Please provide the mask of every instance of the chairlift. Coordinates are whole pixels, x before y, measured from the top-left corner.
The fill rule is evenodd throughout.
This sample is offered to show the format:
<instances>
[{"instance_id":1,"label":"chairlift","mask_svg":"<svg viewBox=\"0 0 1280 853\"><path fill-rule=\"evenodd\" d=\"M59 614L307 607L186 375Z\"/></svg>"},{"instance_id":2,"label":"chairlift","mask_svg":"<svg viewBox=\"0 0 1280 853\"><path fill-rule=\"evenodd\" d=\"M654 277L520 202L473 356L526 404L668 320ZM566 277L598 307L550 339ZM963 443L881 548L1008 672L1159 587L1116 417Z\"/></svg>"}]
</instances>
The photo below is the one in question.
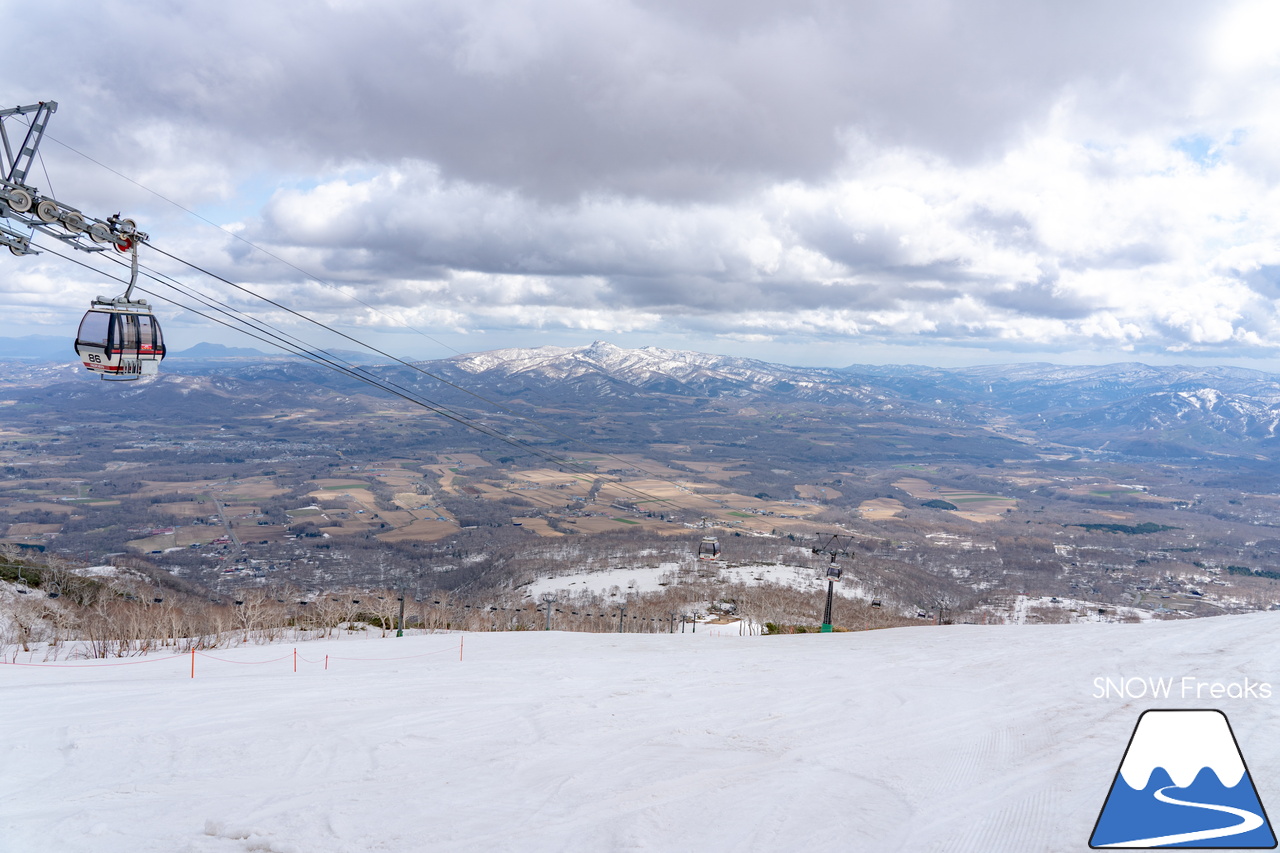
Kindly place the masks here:
<instances>
[{"instance_id":1,"label":"chairlift","mask_svg":"<svg viewBox=\"0 0 1280 853\"><path fill-rule=\"evenodd\" d=\"M873 607L878 608L882 607L882 603L880 599L872 599L870 606Z\"/></svg>"},{"instance_id":2,"label":"chairlift","mask_svg":"<svg viewBox=\"0 0 1280 853\"><path fill-rule=\"evenodd\" d=\"M706 560L710 561L718 559L721 553L721 548L717 538L711 536L703 537L697 548L697 558L701 560Z\"/></svg>"}]
</instances>

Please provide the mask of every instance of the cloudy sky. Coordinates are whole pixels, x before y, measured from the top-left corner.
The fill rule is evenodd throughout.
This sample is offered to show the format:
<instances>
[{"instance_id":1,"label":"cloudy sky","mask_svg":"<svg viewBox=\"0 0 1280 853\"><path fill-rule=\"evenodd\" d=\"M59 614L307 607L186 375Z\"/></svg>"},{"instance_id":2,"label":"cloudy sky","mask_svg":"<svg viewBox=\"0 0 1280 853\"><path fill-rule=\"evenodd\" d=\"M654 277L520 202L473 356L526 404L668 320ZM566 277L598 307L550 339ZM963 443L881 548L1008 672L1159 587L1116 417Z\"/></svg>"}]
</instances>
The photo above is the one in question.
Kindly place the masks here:
<instances>
[{"instance_id":1,"label":"cloudy sky","mask_svg":"<svg viewBox=\"0 0 1280 853\"><path fill-rule=\"evenodd\" d=\"M596 339L747 355L793 364L1149 361L1280 366L1280 7L1272 2L1039 2L1016 0L767 3L754 0L424 0L179 3L172 0L1 2L9 43L0 103L60 102L29 182L92 215L131 214L157 246L414 358L514 346L586 344ZM29 334L70 335L89 297L114 286L63 259L4 256L0 307ZM177 308L160 309L174 350L199 339L248 344ZM212 279L189 279L203 289L226 294ZM147 189L73 153L74 148ZM271 254L324 280L319 285Z\"/></svg>"}]
</instances>

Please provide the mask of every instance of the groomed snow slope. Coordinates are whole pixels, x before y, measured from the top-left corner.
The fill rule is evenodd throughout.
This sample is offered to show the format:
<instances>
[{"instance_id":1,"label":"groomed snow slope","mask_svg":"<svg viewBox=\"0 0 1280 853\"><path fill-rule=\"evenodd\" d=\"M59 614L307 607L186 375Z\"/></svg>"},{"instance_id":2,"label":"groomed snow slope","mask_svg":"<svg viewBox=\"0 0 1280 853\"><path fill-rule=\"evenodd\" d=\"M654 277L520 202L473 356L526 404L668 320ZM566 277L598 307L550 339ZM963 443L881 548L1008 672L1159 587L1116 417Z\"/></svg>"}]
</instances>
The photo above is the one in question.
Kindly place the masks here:
<instances>
[{"instance_id":1,"label":"groomed snow slope","mask_svg":"<svg viewBox=\"0 0 1280 853\"><path fill-rule=\"evenodd\" d=\"M435 851L1083 851L1141 709L1152 707L1220 708L1228 715L1264 804L1280 813L1280 698L1127 700L1093 698L1095 677L1193 677L1212 682L1279 682L1280 613L1172 623L1022 627L954 626L779 637L525 633L467 635L461 663L458 634L300 644L305 659L423 656L391 661L300 662L296 675L288 658L250 667L198 657L193 681L188 656L129 666L0 667L0 850L27 853L177 853ZM291 647L257 646L212 653L228 661L262 661L291 653Z\"/></svg>"}]
</instances>

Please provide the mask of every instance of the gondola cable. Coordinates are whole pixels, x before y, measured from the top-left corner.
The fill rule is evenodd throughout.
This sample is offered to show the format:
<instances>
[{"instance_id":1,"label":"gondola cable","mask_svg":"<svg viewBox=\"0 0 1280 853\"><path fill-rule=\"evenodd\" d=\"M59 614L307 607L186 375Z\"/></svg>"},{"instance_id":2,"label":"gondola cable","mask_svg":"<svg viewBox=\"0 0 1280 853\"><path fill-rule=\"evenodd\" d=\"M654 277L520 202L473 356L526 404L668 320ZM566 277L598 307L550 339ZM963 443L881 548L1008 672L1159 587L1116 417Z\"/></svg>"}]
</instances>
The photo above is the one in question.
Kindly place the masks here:
<instances>
[{"instance_id":1,"label":"gondola cable","mask_svg":"<svg viewBox=\"0 0 1280 853\"><path fill-rule=\"evenodd\" d=\"M137 244L148 240L129 219L88 220L76 210L23 184L33 155L45 166L38 144L45 137L49 119L58 107L51 101L0 111L0 130L10 169L0 192L11 213L35 209L36 220L19 215L17 219L32 228L84 251L102 251L79 242L86 231L95 242L110 242L122 251L134 252L129 288L122 298L95 301L86 314L75 344L86 368L104 378L130 380L155 373L165 352L159 324L144 301L129 300L137 275ZM663 481L667 479L634 462L587 444L579 438L487 398L405 360L400 359L181 258L152 246L154 250L203 274L208 275L410 369L426 375L511 416ZM362 305L430 339L435 339L234 233L235 238ZM60 140L50 136L59 145L195 217L231 234L202 216ZM17 157L13 157L3 130L3 118L12 118L26 126L28 133ZM30 237L0 226L0 241L18 255L31 252ZM645 495L648 500L679 505L669 499ZM46 227L58 223L67 234ZM352 366L348 369L367 374L366 368Z\"/></svg>"},{"instance_id":2,"label":"gondola cable","mask_svg":"<svg viewBox=\"0 0 1280 853\"><path fill-rule=\"evenodd\" d=\"M107 165L69 144L62 141L51 135L47 134L43 137L173 206L199 220L271 258L293 269L308 278L343 295L370 310L387 318L458 355L464 354L448 344L360 299L356 296L284 258L196 212L176 201Z\"/></svg>"},{"instance_id":3,"label":"gondola cable","mask_svg":"<svg viewBox=\"0 0 1280 853\"><path fill-rule=\"evenodd\" d=\"M50 188L53 184L38 148L58 103L45 100L31 105L0 109L0 132L4 145L6 173L0 181L0 214L32 230L29 235L0 224L0 243L16 255L32 254L31 238L37 231L79 250L99 253L105 250L88 242L112 244L118 251L131 253L129 282L123 297L94 300L81 326L75 345L86 367L103 378L134 379L154 372L166 353L158 324L145 300L131 300L139 273L137 249L141 242L174 261L425 376L475 398L517 420L582 445L581 439L505 406L409 362L399 358L149 243L133 221L116 216L97 220L25 183L33 158L38 158ZM621 493L680 508L679 501L655 496L617 480L607 480L580 463L564 459L490 427L322 349L206 295L194 287L146 271L146 276L164 287L204 306L220 318L152 291L141 291L317 364L323 365L476 431L547 460L564 469L580 471L594 478L593 492L606 482ZM56 138L57 144L215 227L229 231ZM235 238L379 314L389 315L234 233ZM2 122L11 117L27 125L26 138L14 154ZM641 465L587 445L589 449L663 481L668 478L645 470ZM113 275L43 246L37 247L118 281ZM394 317L394 321L434 341L432 337Z\"/></svg>"},{"instance_id":4,"label":"gondola cable","mask_svg":"<svg viewBox=\"0 0 1280 853\"><path fill-rule=\"evenodd\" d=\"M562 469L592 477L631 497L688 510L680 501L656 496L618 480L605 481L595 472L580 464L548 452L485 425L426 398L419 393L377 376L363 367L351 363L256 318L251 317L187 284L183 284L167 274L143 268L142 274L166 288L198 302L210 310L235 322L229 322L163 294L140 288L143 292L309 361L331 369L432 412L446 419L536 456ZM190 263L157 249L161 253L187 266L225 283L250 296L255 297L373 351L385 354L356 339ZM704 559L719 557L719 543L708 537L698 547L698 556ZM42 249L116 281L120 280L106 272L48 247L37 246ZM511 412L514 417L532 423L538 423ZM468 392L471 396L484 400L483 396ZM123 264L123 260L112 257L113 262ZM434 378L428 371L418 371ZM133 270L132 282L138 271Z\"/></svg>"},{"instance_id":5,"label":"gondola cable","mask_svg":"<svg viewBox=\"0 0 1280 853\"><path fill-rule=\"evenodd\" d=\"M234 319L241 327L219 319L154 291L138 287L140 291L281 349L380 389L466 427L536 456L552 464L575 473L598 478L598 474L580 464L548 452L489 427L400 385L372 374L363 367L357 366L271 326L264 321L249 317L188 285L179 284L172 277L144 269L145 276L168 288L200 302L212 310ZM609 485L636 499L668 504L683 509L678 502L650 494L620 481L607 481ZM115 277L93 266L44 246L37 247L118 281ZM256 296L251 290L232 284L244 292ZM334 332L322 323L312 320L314 324ZM278 306L291 313L298 314L284 306ZM248 331L245 327L258 330L259 334ZM343 335L359 344L356 339Z\"/></svg>"},{"instance_id":6,"label":"gondola cable","mask_svg":"<svg viewBox=\"0 0 1280 853\"><path fill-rule=\"evenodd\" d=\"M148 277L177 292L203 303L208 308L235 319L245 325L237 325L166 296L140 287L140 291L224 326L319 365L327 367L401 397L470 428L495 438L504 438L501 434L491 430L464 416L439 408L429 400L416 398L361 374L356 367L348 366L322 350L309 348L305 343L292 343L286 333L282 333L259 321L254 321L268 328L255 331L250 321L254 318L234 317L234 309L219 307L217 301L194 290L189 293L148 273ZM114 276L70 256L64 255L49 247L38 246L43 250L118 281Z\"/></svg>"},{"instance_id":7,"label":"gondola cable","mask_svg":"<svg viewBox=\"0 0 1280 853\"><path fill-rule=\"evenodd\" d=\"M634 468L658 479L665 479L655 473L646 470L631 460L624 460L610 452L592 447L582 440L551 425L522 413L425 369L419 364L404 360L267 297L257 293L220 275L148 243L152 250L200 273L211 277L248 295L257 298L329 332L335 334L376 354L470 396L498 410L560 437L585 447L588 452L597 453Z\"/></svg>"},{"instance_id":8,"label":"gondola cable","mask_svg":"<svg viewBox=\"0 0 1280 853\"><path fill-rule=\"evenodd\" d=\"M109 172L296 271L308 278L341 294L368 309L460 355L461 352L415 327L373 306L354 295L242 236L223 227L174 200L51 135L43 134L42 138L49 139L65 149ZM279 308L314 323L363 347L483 401L488 405L584 447L588 452L605 456L660 480L667 479L632 460L625 460L606 450L593 447L582 440L551 425L509 408L424 369L419 365L395 357L245 288L239 288L247 294L269 302ZM234 287L240 286L220 276L162 250L149 243L152 249L192 268ZM25 124L30 125L21 114L17 119ZM43 155L37 150L37 155L44 167Z\"/></svg>"},{"instance_id":9,"label":"gondola cable","mask_svg":"<svg viewBox=\"0 0 1280 853\"><path fill-rule=\"evenodd\" d=\"M572 460L560 457L483 425L476 421L426 398L419 393L377 376L332 354L311 345L256 318L252 318L188 285L183 285L171 276L148 269L145 274L165 287L201 301L208 306L224 314L235 315L237 321L246 325L261 324L264 337L257 335L253 337L332 369L421 407L457 423L543 459L556 466L586 476L600 478L596 472ZM381 355L394 358L354 338L228 280L161 250L156 251L227 284L250 296L261 299L324 330L332 332ZM694 508L670 498L662 498L617 480L603 481L636 499L669 505L687 511ZM719 560L721 548L715 537L706 536L699 544L697 554L700 559ZM153 291L142 291L248 335L244 329L218 320ZM515 412L509 412L516 418L541 426L546 426ZM485 402L491 402L482 396L468 391L470 395ZM439 378L425 371L419 371L432 378ZM639 468L628 460L619 460ZM657 479L666 479L646 471ZM576 441L573 437L562 433L568 439ZM453 387L459 387L441 379Z\"/></svg>"},{"instance_id":10,"label":"gondola cable","mask_svg":"<svg viewBox=\"0 0 1280 853\"><path fill-rule=\"evenodd\" d=\"M142 292L196 314L201 317L303 358L314 364L326 367L416 404L463 426L537 454L537 449L520 443L459 413L453 412L392 383L362 374L359 367L346 364L323 350L311 349L306 344L290 341L287 333L280 333L260 321L255 321L266 328L252 331L251 318L233 317L243 325L238 325L159 293L142 288L137 288ZM234 316L233 309L218 306L215 300L197 291L185 292L179 287L160 280L163 285L203 304L207 308L227 316ZM107 273L48 247L41 246L42 249L114 279ZM553 457L553 461L564 462Z\"/></svg>"}]
</instances>

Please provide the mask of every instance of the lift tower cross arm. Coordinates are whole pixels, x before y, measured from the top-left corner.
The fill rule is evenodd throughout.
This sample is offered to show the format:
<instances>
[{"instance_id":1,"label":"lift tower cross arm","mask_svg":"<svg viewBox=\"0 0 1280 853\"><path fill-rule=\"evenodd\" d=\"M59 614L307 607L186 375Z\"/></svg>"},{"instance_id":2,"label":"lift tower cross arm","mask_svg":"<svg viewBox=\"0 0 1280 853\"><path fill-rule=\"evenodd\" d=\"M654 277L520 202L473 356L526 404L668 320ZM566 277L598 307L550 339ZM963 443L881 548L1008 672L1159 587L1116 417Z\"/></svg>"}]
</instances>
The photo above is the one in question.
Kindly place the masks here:
<instances>
[{"instance_id":1,"label":"lift tower cross arm","mask_svg":"<svg viewBox=\"0 0 1280 853\"><path fill-rule=\"evenodd\" d=\"M819 544L811 548L813 555L828 555L834 560L839 557L846 557L853 556L852 550L855 539L851 534L825 534L820 537Z\"/></svg>"},{"instance_id":2,"label":"lift tower cross arm","mask_svg":"<svg viewBox=\"0 0 1280 853\"><path fill-rule=\"evenodd\" d=\"M45 194L28 183L28 175L51 116L57 109L56 101L44 101L36 104L0 109L0 145L3 149L3 175L0 179L0 219L10 220L18 226L13 228L8 222L0 222L0 246L7 246L14 255L36 254L30 245L31 236L37 231L62 241L81 251L100 252L104 247L95 244L112 244L123 253L133 250L138 242L146 242L147 235L138 231L133 220L120 218L118 214L104 219L88 218L80 211ZM9 129L10 123L15 120L23 127L22 143L15 149ZM20 228L30 229L25 233Z\"/></svg>"},{"instance_id":3,"label":"lift tower cross arm","mask_svg":"<svg viewBox=\"0 0 1280 853\"><path fill-rule=\"evenodd\" d=\"M49 120L57 108L57 101L48 101L26 106L4 109L0 109L0 139L3 143L6 170L5 177L10 183L25 184L27 173L32 163ZM15 158L3 119L15 115L26 115L33 112L37 115L30 121L27 134Z\"/></svg>"}]
</instances>

